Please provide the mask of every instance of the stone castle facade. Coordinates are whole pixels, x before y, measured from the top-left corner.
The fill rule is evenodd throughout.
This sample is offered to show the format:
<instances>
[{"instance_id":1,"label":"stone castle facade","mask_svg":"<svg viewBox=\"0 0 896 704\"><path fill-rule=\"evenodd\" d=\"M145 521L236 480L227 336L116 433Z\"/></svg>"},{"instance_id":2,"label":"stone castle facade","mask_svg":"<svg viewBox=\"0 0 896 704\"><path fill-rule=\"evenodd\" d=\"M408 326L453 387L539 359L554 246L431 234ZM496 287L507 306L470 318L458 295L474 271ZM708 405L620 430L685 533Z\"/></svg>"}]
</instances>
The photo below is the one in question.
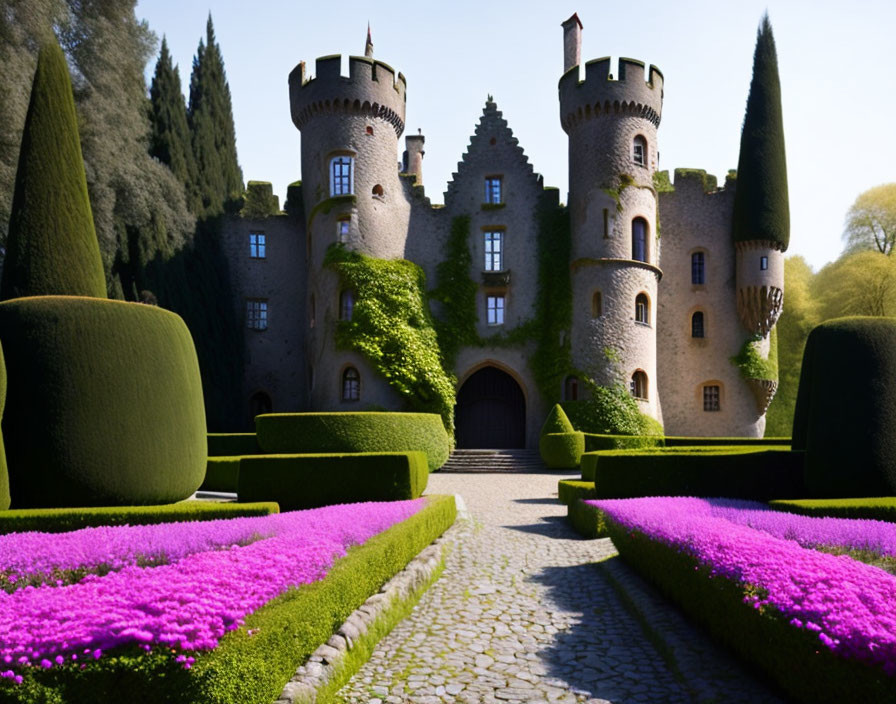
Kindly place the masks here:
<instances>
[{"instance_id":1,"label":"stone castle facade","mask_svg":"<svg viewBox=\"0 0 896 704\"><path fill-rule=\"evenodd\" d=\"M340 75L341 56L320 57L312 77L301 62L289 76L292 120L301 133L302 186L290 188L288 214L259 219L233 218L223 233L240 316L246 320L244 389L248 419L262 411L403 409L402 399L360 354L335 345L335 324L351 314L353 292L341 290L338 277L322 260L334 241L373 257L417 262L432 286L455 218L469 216L470 277L477 282L477 332L484 345L461 348L454 371L458 379L457 438L459 446L537 446L540 426L554 400L540 395L529 363L535 343L488 346L489 336L510 332L532 317L536 303L538 205L560 197L535 171L491 97L440 205L433 205L423 190L424 136L406 136L402 163L395 166L405 123L406 79L373 56L369 38L364 57L349 57L349 76ZM565 71L559 82L560 123L569 138L569 210L571 234L572 323L569 340L573 365L601 384L624 382L644 412L663 423L668 435L759 437L764 432L764 414L776 387L773 379L746 379L733 359L751 339L758 355L767 357L783 294L783 253L770 242L736 248L732 237L733 173L721 189L702 171L678 170L673 189L657 170L659 128L663 99L663 76L657 67L622 58L614 79L608 58L588 62L581 77L581 24L575 14L563 24ZM587 393L581 379L569 375L556 397L575 400Z\"/></svg>"}]
</instances>

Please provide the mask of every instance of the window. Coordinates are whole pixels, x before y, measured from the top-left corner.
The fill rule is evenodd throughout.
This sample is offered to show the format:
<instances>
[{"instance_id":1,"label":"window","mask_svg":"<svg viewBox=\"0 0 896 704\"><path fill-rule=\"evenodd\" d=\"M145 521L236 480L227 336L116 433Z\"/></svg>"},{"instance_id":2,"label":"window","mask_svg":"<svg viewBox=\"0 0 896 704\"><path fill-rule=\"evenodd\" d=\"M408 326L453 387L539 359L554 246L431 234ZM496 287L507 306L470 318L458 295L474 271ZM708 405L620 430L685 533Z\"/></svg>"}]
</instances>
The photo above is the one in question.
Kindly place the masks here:
<instances>
[{"instance_id":1,"label":"window","mask_svg":"<svg viewBox=\"0 0 896 704\"><path fill-rule=\"evenodd\" d=\"M266 237L264 233L249 233L249 240L250 258L255 258L262 259L266 258Z\"/></svg>"},{"instance_id":2,"label":"window","mask_svg":"<svg viewBox=\"0 0 896 704\"><path fill-rule=\"evenodd\" d=\"M761 257L760 258L760 270L767 270L768 268L768 258L767 256L763 256Z\"/></svg>"},{"instance_id":3,"label":"window","mask_svg":"<svg viewBox=\"0 0 896 704\"><path fill-rule=\"evenodd\" d=\"M381 184L375 184L372 189L372 196L380 198L384 197L384 190Z\"/></svg>"},{"instance_id":4,"label":"window","mask_svg":"<svg viewBox=\"0 0 896 704\"><path fill-rule=\"evenodd\" d=\"M633 373L630 383L630 391L632 396L638 399L646 400L648 397L648 382L646 373L640 370Z\"/></svg>"},{"instance_id":5,"label":"window","mask_svg":"<svg viewBox=\"0 0 896 704\"><path fill-rule=\"evenodd\" d=\"M698 311L692 315L691 324L691 334L692 338L705 338L704 317L704 312Z\"/></svg>"},{"instance_id":6,"label":"window","mask_svg":"<svg viewBox=\"0 0 896 704\"><path fill-rule=\"evenodd\" d=\"M632 157L635 164L643 166L647 166L647 143L645 138L638 134L633 141L633 150Z\"/></svg>"},{"instance_id":7,"label":"window","mask_svg":"<svg viewBox=\"0 0 896 704\"><path fill-rule=\"evenodd\" d=\"M632 259L638 261L647 262L647 222L642 218L635 218L632 223Z\"/></svg>"},{"instance_id":8,"label":"window","mask_svg":"<svg viewBox=\"0 0 896 704\"><path fill-rule=\"evenodd\" d=\"M331 159L330 166L330 196L349 195L353 193L353 158L346 156L338 156Z\"/></svg>"},{"instance_id":9,"label":"window","mask_svg":"<svg viewBox=\"0 0 896 704\"><path fill-rule=\"evenodd\" d=\"M503 202L502 197L502 177L487 177L485 180L485 203L490 204L499 204Z\"/></svg>"},{"instance_id":10,"label":"window","mask_svg":"<svg viewBox=\"0 0 896 704\"><path fill-rule=\"evenodd\" d=\"M717 385L703 385L703 410L713 412L720 411L720 387Z\"/></svg>"},{"instance_id":11,"label":"window","mask_svg":"<svg viewBox=\"0 0 896 704\"><path fill-rule=\"evenodd\" d=\"M603 238L609 238L609 212L607 208L603 208Z\"/></svg>"},{"instance_id":12,"label":"window","mask_svg":"<svg viewBox=\"0 0 896 704\"><path fill-rule=\"evenodd\" d=\"M592 318L596 318L602 316L602 296L600 291L594 291L592 298L592 303L591 308Z\"/></svg>"},{"instance_id":13,"label":"window","mask_svg":"<svg viewBox=\"0 0 896 704\"><path fill-rule=\"evenodd\" d=\"M692 284L697 285L701 285L705 284L705 252L694 252L691 258L692 260L691 264Z\"/></svg>"},{"instance_id":14,"label":"window","mask_svg":"<svg viewBox=\"0 0 896 704\"><path fill-rule=\"evenodd\" d=\"M337 221L337 241L340 243L347 243L349 238L350 224L350 220L345 219Z\"/></svg>"},{"instance_id":15,"label":"window","mask_svg":"<svg viewBox=\"0 0 896 704\"><path fill-rule=\"evenodd\" d=\"M504 322L505 296L487 296L487 325L502 325Z\"/></svg>"},{"instance_id":16,"label":"window","mask_svg":"<svg viewBox=\"0 0 896 704\"><path fill-rule=\"evenodd\" d=\"M358 401L360 398L360 377L358 371L353 367L347 367L343 373L342 378L342 401Z\"/></svg>"},{"instance_id":17,"label":"window","mask_svg":"<svg viewBox=\"0 0 896 704\"><path fill-rule=\"evenodd\" d=\"M310 295L310 314L309 327L314 328L316 324L316 305L314 293Z\"/></svg>"},{"instance_id":18,"label":"window","mask_svg":"<svg viewBox=\"0 0 896 704\"><path fill-rule=\"evenodd\" d=\"M340 293L340 305L339 309L340 313L340 319L348 321L352 319L354 303L354 295L352 290L345 290Z\"/></svg>"},{"instance_id":19,"label":"window","mask_svg":"<svg viewBox=\"0 0 896 704\"><path fill-rule=\"evenodd\" d=\"M366 134L373 137L374 131L373 127L368 125L366 128Z\"/></svg>"},{"instance_id":20,"label":"window","mask_svg":"<svg viewBox=\"0 0 896 704\"><path fill-rule=\"evenodd\" d=\"M578 400L578 389L579 381L577 377L573 376L566 377L564 384L564 400Z\"/></svg>"},{"instance_id":21,"label":"window","mask_svg":"<svg viewBox=\"0 0 896 704\"><path fill-rule=\"evenodd\" d=\"M484 233L485 241L485 271L503 271L503 231L488 231Z\"/></svg>"},{"instance_id":22,"label":"window","mask_svg":"<svg viewBox=\"0 0 896 704\"><path fill-rule=\"evenodd\" d=\"M247 328L260 331L266 330L268 321L268 305L266 300L247 300Z\"/></svg>"},{"instance_id":23,"label":"window","mask_svg":"<svg viewBox=\"0 0 896 704\"><path fill-rule=\"evenodd\" d=\"M650 324L649 313L649 302L647 296L641 293L636 296L635 307L635 321L641 324L648 325Z\"/></svg>"}]
</instances>

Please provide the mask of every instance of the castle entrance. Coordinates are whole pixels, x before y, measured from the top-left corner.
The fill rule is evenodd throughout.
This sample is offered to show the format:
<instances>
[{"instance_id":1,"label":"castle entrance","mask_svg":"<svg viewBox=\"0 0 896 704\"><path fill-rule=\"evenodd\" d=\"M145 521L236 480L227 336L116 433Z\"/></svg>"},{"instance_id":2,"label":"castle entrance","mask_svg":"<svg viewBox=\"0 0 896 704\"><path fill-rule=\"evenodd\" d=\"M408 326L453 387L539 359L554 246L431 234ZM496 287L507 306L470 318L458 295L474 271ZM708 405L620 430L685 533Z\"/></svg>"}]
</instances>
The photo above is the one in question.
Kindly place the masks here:
<instances>
[{"instance_id":1,"label":"castle entrance","mask_svg":"<svg viewBox=\"0 0 896 704\"><path fill-rule=\"evenodd\" d=\"M456 434L456 446L461 449L484 448L496 449L525 447L525 430L526 418L525 399L519 384L508 374L494 367L488 366L477 371L466 380L459 390L455 410Z\"/></svg>"}]
</instances>

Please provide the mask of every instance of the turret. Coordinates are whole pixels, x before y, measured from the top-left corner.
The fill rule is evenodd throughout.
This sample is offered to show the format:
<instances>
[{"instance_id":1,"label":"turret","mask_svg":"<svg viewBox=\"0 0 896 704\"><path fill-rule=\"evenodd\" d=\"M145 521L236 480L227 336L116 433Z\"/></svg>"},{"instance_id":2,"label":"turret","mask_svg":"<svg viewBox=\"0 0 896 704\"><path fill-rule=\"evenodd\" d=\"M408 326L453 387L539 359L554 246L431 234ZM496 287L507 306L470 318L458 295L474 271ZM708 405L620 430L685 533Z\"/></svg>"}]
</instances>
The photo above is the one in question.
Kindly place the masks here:
<instances>
[{"instance_id":1,"label":"turret","mask_svg":"<svg viewBox=\"0 0 896 704\"><path fill-rule=\"evenodd\" d=\"M625 382L639 402L642 412L659 419L661 415L656 383L656 335L657 285L660 277L657 229L657 200L653 182L658 157L656 133L662 110L663 76L654 65L646 73L643 62L620 57L617 80L610 75L610 58L587 62L584 81L579 81L579 63L569 66L559 82L560 121L569 138L569 203L571 222L574 311L571 343L574 365L602 385ZM564 56L574 61L581 24L575 15L564 24Z\"/></svg>"},{"instance_id":2,"label":"turret","mask_svg":"<svg viewBox=\"0 0 896 704\"><path fill-rule=\"evenodd\" d=\"M414 183L419 186L423 186L423 171L422 164L425 153L424 148L425 138L419 130L417 135L406 135L405 140L406 147L403 157L403 173L414 176Z\"/></svg>"},{"instance_id":3,"label":"turret","mask_svg":"<svg viewBox=\"0 0 896 704\"><path fill-rule=\"evenodd\" d=\"M564 34L564 74L574 67L578 67L581 63L581 41L583 25L575 12L569 19L562 23Z\"/></svg>"}]
</instances>

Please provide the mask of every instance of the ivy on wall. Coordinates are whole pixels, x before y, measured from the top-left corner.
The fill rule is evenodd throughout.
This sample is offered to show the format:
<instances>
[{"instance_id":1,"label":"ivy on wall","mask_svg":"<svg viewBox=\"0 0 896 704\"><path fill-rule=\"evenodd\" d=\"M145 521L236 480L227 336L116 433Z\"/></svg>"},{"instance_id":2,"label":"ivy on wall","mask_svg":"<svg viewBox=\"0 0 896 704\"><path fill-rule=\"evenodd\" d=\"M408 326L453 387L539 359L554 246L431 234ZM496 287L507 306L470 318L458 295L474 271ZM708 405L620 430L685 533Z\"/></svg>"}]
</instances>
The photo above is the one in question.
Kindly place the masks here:
<instances>
[{"instance_id":1,"label":"ivy on wall","mask_svg":"<svg viewBox=\"0 0 896 704\"><path fill-rule=\"evenodd\" d=\"M737 355L731 358L731 363L738 367L741 375L745 379L754 379L778 381L777 329L772 327L769 339L769 351L767 359L762 357L759 350L759 344L762 339L761 335L755 335L748 338Z\"/></svg>"},{"instance_id":2,"label":"ivy on wall","mask_svg":"<svg viewBox=\"0 0 896 704\"><path fill-rule=\"evenodd\" d=\"M415 411L439 413L451 438L454 430L453 415L456 379L444 367L436 331L426 297L425 277L421 268L410 261L377 259L347 250L342 244L332 244L327 251L324 263L338 273L343 286L354 291L355 301L351 319L338 321L336 332L337 346L357 350Z\"/></svg>"}]
</instances>

